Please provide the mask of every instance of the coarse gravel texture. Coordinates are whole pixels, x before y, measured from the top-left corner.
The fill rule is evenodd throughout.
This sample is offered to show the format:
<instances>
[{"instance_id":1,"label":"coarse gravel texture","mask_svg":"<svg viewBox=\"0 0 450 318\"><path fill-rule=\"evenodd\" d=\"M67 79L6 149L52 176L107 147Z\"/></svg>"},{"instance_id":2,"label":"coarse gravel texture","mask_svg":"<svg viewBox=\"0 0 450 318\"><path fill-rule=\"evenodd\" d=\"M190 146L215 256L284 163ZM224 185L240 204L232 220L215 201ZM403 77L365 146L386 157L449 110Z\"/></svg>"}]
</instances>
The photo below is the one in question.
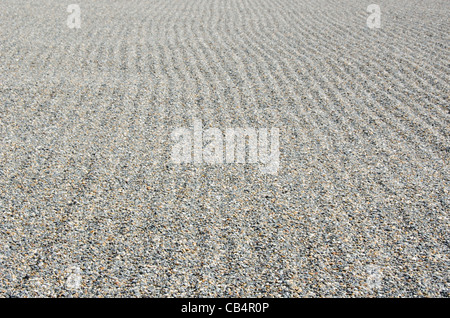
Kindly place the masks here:
<instances>
[{"instance_id":1,"label":"coarse gravel texture","mask_svg":"<svg viewBox=\"0 0 450 318\"><path fill-rule=\"evenodd\" d=\"M449 61L450 0L409 1L403 0L377 1L382 11L380 30L366 26L368 1L282 0L197 0L111 1L1 0L0 5L0 297L422 297L448 297L450 289L449 228L449 164L450 160ZM171 162L171 132L178 127L192 127L194 117L202 120L204 127L279 127L281 168L276 175L262 174L256 164L176 165ZM79 3L81 10L81 29L71 29L66 25L68 4Z\"/></svg>"}]
</instances>

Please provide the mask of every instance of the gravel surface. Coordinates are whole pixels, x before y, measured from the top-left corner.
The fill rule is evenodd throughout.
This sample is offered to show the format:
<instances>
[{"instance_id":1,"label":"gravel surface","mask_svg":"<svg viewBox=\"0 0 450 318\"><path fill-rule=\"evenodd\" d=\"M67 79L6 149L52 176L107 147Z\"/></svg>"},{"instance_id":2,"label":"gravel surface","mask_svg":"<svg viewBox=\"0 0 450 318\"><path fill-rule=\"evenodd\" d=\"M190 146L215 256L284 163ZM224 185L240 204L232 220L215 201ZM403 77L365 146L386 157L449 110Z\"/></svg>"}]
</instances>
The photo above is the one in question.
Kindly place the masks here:
<instances>
[{"instance_id":1,"label":"gravel surface","mask_svg":"<svg viewBox=\"0 0 450 318\"><path fill-rule=\"evenodd\" d=\"M0 297L264 297L394 297L423 296L448 297L450 289L449 201L450 117L449 107L450 57L449 49L450 1L377 1L382 12L380 29L366 27L368 1L282 0L197 0L111 1L1 0L0 9ZM256 164L182 165L171 162L171 132L178 127L192 127L194 118L201 119L204 127L278 127L280 131L280 167L277 174L262 174ZM76 1L81 7L81 29L67 27L67 6Z\"/></svg>"}]
</instances>

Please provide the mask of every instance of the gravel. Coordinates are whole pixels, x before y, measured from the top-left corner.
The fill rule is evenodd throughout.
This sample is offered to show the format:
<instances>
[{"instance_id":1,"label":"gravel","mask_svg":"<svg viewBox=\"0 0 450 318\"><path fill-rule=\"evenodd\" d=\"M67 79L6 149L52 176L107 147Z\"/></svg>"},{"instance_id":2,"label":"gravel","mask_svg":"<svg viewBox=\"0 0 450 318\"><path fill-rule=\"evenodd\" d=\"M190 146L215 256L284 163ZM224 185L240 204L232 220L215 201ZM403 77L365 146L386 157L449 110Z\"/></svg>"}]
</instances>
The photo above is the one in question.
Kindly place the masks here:
<instances>
[{"instance_id":1,"label":"gravel","mask_svg":"<svg viewBox=\"0 0 450 318\"><path fill-rule=\"evenodd\" d=\"M80 1L81 29L70 29L66 24L68 3L54 0L1 0L0 11L0 297L448 297L450 288L449 264L449 158L450 149L449 74L450 1L377 1L381 9L381 29L367 28L367 3L359 1L230 0ZM228 127L279 127L281 167L276 175L263 174L255 164L174 164L171 160L171 132L178 127L192 127L194 117L202 120L203 126L224 130Z\"/></svg>"}]
</instances>

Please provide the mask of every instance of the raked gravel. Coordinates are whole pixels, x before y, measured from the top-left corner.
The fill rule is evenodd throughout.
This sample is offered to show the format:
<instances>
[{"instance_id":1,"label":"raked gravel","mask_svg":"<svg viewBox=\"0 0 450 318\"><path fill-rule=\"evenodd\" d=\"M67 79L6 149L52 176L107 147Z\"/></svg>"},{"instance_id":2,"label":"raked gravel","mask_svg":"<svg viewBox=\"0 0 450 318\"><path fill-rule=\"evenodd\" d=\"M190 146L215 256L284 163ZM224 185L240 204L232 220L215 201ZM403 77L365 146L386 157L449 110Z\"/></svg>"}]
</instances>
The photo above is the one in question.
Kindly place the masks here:
<instances>
[{"instance_id":1,"label":"raked gravel","mask_svg":"<svg viewBox=\"0 0 450 318\"><path fill-rule=\"evenodd\" d=\"M283 0L197 0L111 1L1 0L0 5L0 297L8 297L352 297L448 297L450 288L449 231L449 161L450 157L449 60L450 1L446 0L412 1L375 1L381 6L381 29L367 28L367 1ZM201 119L204 127L279 127L281 167L276 175L262 174L255 164L181 165L172 164L170 134L176 127L191 127L195 118ZM68 5L75 2L81 7L81 29L71 29L66 26Z\"/></svg>"}]
</instances>

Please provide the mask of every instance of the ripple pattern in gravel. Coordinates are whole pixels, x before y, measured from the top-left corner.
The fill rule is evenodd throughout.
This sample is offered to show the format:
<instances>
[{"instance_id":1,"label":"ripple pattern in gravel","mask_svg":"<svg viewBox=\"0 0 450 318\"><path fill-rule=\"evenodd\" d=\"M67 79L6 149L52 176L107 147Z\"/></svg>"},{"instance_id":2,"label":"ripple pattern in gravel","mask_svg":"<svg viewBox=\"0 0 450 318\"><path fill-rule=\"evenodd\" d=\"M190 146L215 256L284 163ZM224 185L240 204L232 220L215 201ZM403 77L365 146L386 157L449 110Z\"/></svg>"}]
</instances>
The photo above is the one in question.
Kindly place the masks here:
<instances>
[{"instance_id":1,"label":"ripple pattern in gravel","mask_svg":"<svg viewBox=\"0 0 450 318\"><path fill-rule=\"evenodd\" d=\"M368 3L352 0L230 0L78 1L82 16L81 29L67 28L67 3L54 0L33 1L1 0L0 9L0 297L326 297L398 297L421 296L448 297L450 288L449 229L449 164L450 160L449 59L450 2L445 0L415 1L380 0L382 28L369 30L366 25ZM170 159L171 131L177 127L191 127L195 117L202 120L204 127L279 127L280 133L281 168L277 175L262 175L256 166L249 164L199 165L173 165Z\"/></svg>"}]
</instances>

